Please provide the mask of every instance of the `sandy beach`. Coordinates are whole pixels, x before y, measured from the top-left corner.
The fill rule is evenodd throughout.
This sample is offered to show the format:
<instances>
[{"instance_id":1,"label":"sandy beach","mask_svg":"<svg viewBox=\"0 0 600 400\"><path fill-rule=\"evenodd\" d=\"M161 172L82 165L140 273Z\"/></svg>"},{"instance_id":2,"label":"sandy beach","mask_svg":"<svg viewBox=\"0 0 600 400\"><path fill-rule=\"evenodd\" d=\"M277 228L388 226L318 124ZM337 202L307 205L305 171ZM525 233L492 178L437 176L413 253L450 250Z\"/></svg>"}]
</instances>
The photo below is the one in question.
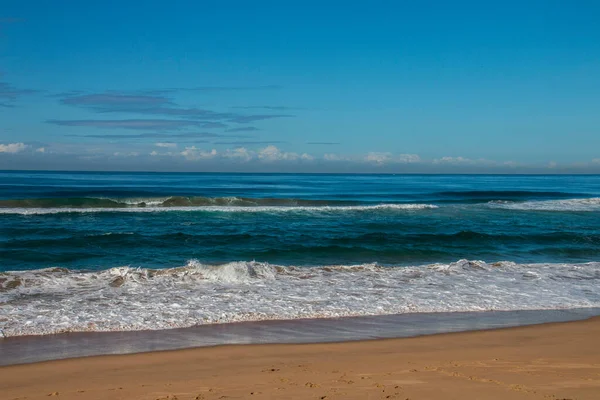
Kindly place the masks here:
<instances>
[{"instance_id":1,"label":"sandy beach","mask_svg":"<svg viewBox=\"0 0 600 400\"><path fill-rule=\"evenodd\" d=\"M320 344L223 346L127 355L90 357L11 366L0 368L0 398L5 399L39 399L51 397L72 399L324 399L598 399L600 394L600 317L589 320L493 330L443 334L411 338Z\"/></svg>"}]
</instances>

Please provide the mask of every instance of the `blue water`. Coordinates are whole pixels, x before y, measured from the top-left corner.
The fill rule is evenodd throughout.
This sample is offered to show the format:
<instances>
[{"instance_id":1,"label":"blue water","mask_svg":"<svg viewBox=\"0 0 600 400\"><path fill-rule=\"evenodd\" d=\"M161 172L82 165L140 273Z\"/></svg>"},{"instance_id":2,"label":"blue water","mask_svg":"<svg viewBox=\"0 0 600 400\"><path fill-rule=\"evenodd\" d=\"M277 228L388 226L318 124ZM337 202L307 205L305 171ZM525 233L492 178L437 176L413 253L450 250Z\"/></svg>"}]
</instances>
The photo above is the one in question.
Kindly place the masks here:
<instances>
[{"instance_id":1,"label":"blue water","mask_svg":"<svg viewBox=\"0 0 600 400\"><path fill-rule=\"evenodd\" d=\"M0 172L0 274L0 327L11 334L50 333L59 331L147 329L225 321L397 313L402 312L586 307L599 306L600 260L600 176L376 175L330 175ZM476 305L479 292L476 286L480 280L494 285L488 302ZM69 319L58 323L49 305L58 300ZM526 299L509 298L514 289L533 289ZM175 301L155 295L167 288L182 299ZM118 303L123 309L111 318L101 314ZM413 288L411 278L413 271L423 279ZM429 277L429 271L446 267L448 271ZM300 304L306 312L289 311ZM178 306L160 309L164 302ZM277 303L269 308L264 299ZM78 303L89 301L89 309ZM214 299L223 294L222 304ZM451 288L460 285L452 297Z\"/></svg>"}]
</instances>

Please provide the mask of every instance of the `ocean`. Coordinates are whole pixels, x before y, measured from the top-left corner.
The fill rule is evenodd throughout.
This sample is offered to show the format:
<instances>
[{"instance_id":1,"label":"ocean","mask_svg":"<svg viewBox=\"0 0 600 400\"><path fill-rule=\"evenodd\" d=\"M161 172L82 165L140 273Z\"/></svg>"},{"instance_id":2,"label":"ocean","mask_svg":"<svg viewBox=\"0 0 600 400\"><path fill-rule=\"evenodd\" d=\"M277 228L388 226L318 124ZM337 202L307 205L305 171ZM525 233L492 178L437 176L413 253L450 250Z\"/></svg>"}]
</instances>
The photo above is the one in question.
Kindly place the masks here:
<instances>
[{"instance_id":1,"label":"ocean","mask_svg":"<svg viewBox=\"0 0 600 400\"><path fill-rule=\"evenodd\" d=\"M600 307L600 175L532 175L355 175L46 172L0 171L0 329L4 337L61 333L154 330L243 321L283 320L430 313L535 310L565 310Z\"/></svg>"}]
</instances>

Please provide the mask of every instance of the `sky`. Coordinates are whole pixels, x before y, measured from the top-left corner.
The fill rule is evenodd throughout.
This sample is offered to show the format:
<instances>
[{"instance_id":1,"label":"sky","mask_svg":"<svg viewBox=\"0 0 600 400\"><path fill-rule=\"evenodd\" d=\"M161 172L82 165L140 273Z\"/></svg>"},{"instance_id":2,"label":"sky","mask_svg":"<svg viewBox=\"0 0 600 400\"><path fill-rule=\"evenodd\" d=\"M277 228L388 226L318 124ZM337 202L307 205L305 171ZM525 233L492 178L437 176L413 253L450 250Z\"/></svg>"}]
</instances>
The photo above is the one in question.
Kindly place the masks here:
<instances>
[{"instance_id":1,"label":"sky","mask_svg":"<svg viewBox=\"0 0 600 400\"><path fill-rule=\"evenodd\" d=\"M0 169L253 172L512 173L600 173L600 2L594 1L312 1L158 1L0 0Z\"/></svg>"}]
</instances>

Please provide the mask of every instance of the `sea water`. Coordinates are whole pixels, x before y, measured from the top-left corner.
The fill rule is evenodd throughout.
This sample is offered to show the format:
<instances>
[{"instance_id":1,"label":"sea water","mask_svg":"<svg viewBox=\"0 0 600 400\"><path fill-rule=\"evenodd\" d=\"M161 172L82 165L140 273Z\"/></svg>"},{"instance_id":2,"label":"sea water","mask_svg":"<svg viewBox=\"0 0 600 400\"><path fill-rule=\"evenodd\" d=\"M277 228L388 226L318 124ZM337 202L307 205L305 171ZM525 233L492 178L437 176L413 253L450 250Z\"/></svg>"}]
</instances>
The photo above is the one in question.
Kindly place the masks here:
<instances>
[{"instance_id":1,"label":"sea water","mask_svg":"<svg viewBox=\"0 0 600 400\"><path fill-rule=\"evenodd\" d=\"M416 313L517 310L556 310L600 307L600 176L396 175L195 174L191 173L67 173L0 171L0 328L4 336L51 334L60 332L150 330L230 322Z\"/></svg>"}]
</instances>

